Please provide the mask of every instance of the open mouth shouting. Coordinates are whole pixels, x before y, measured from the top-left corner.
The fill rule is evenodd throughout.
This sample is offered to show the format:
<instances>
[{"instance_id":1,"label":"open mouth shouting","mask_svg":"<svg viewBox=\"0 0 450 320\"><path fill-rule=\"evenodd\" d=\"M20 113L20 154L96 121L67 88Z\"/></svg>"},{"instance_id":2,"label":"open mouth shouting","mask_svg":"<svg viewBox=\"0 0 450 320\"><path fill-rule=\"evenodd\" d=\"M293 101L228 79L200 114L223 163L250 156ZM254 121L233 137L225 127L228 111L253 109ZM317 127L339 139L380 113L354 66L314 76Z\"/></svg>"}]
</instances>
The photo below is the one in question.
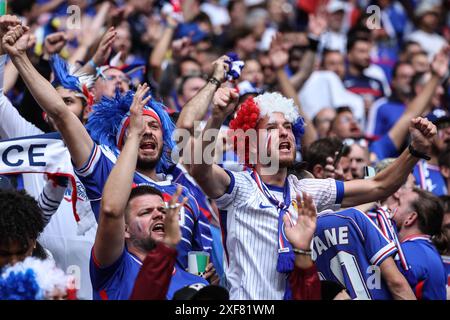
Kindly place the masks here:
<instances>
[{"instance_id":1,"label":"open mouth shouting","mask_svg":"<svg viewBox=\"0 0 450 320\"><path fill-rule=\"evenodd\" d=\"M142 150L146 152L156 152L157 146L157 145L154 141L148 140L141 142L140 146L138 147Z\"/></svg>"},{"instance_id":2,"label":"open mouth shouting","mask_svg":"<svg viewBox=\"0 0 450 320\"><path fill-rule=\"evenodd\" d=\"M159 222L155 224L154 224L151 229L152 233L162 237L164 237L165 233L164 223L160 222Z\"/></svg>"},{"instance_id":3,"label":"open mouth shouting","mask_svg":"<svg viewBox=\"0 0 450 320\"><path fill-rule=\"evenodd\" d=\"M291 143L289 142L282 142L279 144L279 148L280 152L285 152L290 153L291 149Z\"/></svg>"}]
</instances>

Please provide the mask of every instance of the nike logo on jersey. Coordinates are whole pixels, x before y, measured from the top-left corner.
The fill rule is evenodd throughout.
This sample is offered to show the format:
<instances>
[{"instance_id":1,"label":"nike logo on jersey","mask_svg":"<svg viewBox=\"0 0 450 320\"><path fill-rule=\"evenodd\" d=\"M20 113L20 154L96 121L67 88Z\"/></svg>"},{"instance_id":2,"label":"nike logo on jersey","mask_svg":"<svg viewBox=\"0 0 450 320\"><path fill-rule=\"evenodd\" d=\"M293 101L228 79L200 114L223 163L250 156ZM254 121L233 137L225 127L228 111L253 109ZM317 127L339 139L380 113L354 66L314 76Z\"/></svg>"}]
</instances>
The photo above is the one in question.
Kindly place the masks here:
<instances>
[{"instance_id":1,"label":"nike logo on jersey","mask_svg":"<svg viewBox=\"0 0 450 320\"><path fill-rule=\"evenodd\" d=\"M263 209L270 208L273 206L271 205L263 205L263 203L262 201L259 205L260 208Z\"/></svg>"}]
</instances>

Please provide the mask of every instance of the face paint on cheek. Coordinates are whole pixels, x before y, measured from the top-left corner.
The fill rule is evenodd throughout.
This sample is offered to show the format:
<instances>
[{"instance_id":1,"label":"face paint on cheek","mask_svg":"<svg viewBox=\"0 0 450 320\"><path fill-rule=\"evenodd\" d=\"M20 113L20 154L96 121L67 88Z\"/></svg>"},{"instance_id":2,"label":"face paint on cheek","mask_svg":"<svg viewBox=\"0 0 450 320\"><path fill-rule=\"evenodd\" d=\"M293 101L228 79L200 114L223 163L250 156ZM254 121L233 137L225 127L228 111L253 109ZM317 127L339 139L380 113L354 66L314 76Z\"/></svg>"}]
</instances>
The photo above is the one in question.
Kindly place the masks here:
<instances>
[{"instance_id":1,"label":"face paint on cheek","mask_svg":"<svg viewBox=\"0 0 450 320\"><path fill-rule=\"evenodd\" d=\"M145 228L144 223L142 220L137 220L136 223L136 227L139 234L141 234L145 232Z\"/></svg>"}]
</instances>

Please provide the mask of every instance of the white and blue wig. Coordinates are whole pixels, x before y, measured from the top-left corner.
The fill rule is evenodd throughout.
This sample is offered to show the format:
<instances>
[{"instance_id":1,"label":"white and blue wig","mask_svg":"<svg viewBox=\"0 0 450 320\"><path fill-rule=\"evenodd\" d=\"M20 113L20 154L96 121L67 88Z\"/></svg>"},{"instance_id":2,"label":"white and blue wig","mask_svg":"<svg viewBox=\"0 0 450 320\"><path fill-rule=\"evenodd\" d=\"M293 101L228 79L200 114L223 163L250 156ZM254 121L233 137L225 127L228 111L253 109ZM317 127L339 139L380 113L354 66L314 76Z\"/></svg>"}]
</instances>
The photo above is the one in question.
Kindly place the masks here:
<instances>
[{"instance_id":1,"label":"white and blue wig","mask_svg":"<svg viewBox=\"0 0 450 320\"><path fill-rule=\"evenodd\" d=\"M129 111L132 103L135 92L131 90L122 95L117 90L114 98L103 97L98 103L93 106L93 111L87 122L86 127L92 139L98 143L107 146L118 154L123 145L125 133L129 123L130 115ZM156 173L165 173L173 163L171 159L171 150L175 147L175 143L172 139L172 135L175 129L175 125L167 113L163 104L151 98L144 108L144 114L152 117L157 120L163 133L163 150L162 155L156 167Z\"/></svg>"}]
</instances>

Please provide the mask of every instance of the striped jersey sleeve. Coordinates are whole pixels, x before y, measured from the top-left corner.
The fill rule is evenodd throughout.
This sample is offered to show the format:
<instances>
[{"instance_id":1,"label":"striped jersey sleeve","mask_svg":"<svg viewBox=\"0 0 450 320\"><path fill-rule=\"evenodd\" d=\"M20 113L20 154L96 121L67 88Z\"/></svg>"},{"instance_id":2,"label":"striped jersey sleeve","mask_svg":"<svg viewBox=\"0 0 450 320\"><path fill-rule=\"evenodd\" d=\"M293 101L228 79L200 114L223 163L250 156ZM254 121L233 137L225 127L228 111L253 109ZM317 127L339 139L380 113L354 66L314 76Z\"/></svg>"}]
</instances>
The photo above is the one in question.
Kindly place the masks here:
<instances>
[{"instance_id":1,"label":"striped jersey sleeve","mask_svg":"<svg viewBox=\"0 0 450 320\"><path fill-rule=\"evenodd\" d=\"M290 182L293 186L295 192L299 194L304 192L312 196L318 212L321 212L325 210L330 209L334 211L340 208L341 203L344 195L344 182L332 179L303 179L299 180L293 175L289 175Z\"/></svg>"},{"instance_id":2,"label":"striped jersey sleeve","mask_svg":"<svg viewBox=\"0 0 450 320\"><path fill-rule=\"evenodd\" d=\"M217 205L219 209L223 209L229 207L231 204L235 207L239 207L254 196L257 191L257 187L250 174L248 171L243 171L237 172L231 171L224 169L230 178L230 184L226 190L225 194L215 200Z\"/></svg>"},{"instance_id":3,"label":"striped jersey sleeve","mask_svg":"<svg viewBox=\"0 0 450 320\"><path fill-rule=\"evenodd\" d=\"M51 218L56 212L64 196L66 188L58 185L54 185L53 181L49 180L44 187L38 199L38 205L42 212L42 216L44 221L44 225L48 224Z\"/></svg>"},{"instance_id":4,"label":"striped jersey sleeve","mask_svg":"<svg viewBox=\"0 0 450 320\"><path fill-rule=\"evenodd\" d=\"M365 240L364 243L365 250L367 257L372 265L379 266L387 257L394 255L398 251L396 246L394 242L387 238L375 224L367 215L362 212L359 212L360 214L355 215L356 222L364 235Z\"/></svg>"}]
</instances>

